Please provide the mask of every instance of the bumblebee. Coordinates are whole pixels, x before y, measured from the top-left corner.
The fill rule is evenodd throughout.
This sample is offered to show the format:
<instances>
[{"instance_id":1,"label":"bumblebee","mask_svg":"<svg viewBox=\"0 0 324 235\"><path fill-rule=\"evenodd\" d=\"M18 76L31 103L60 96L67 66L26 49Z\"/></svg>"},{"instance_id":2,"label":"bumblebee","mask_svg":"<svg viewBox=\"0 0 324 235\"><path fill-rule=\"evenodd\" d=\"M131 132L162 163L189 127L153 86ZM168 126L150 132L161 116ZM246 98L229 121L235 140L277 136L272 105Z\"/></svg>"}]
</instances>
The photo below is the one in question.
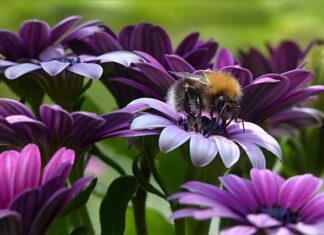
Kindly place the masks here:
<instances>
[{"instance_id":1,"label":"bumblebee","mask_svg":"<svg viewBox=\"0 0 324 235\"><path fill-rule=\"evenodd\" d=\"M177 72L170 72L181 78L173 84L170 88L167 95L167 103L179 112L186 112L188 115L189 124L194 126L194 129L198 129L201 124L201 116L203 111L209 113L211 120L214 120L215 128L218 126L220 119L221 121L220 127L225 136L227 135L226 128L235 118L236 122L239 116L242 116L241 108L239 104L242 96L242 91L239 82L230 74L225 72L209 70L206 70L199 73ZM244 128L244 121L243 123L243 130Z\"/></svg>"}]
</instances>

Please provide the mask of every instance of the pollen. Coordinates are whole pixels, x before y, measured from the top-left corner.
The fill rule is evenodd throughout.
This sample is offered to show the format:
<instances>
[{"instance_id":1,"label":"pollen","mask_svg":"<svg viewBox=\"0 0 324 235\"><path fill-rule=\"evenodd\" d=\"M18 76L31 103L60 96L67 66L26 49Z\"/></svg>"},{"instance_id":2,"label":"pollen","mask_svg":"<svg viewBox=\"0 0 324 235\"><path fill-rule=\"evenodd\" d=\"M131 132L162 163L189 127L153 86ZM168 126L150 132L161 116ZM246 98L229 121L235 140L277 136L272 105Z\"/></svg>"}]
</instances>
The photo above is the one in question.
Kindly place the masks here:
<instances>
[{"instance_id":1,"label":"pollen","mask_svg":"<svg viewBox=\"0 0 324 235\"><path fill-rule=\"evenodd\" d=\"M207 91L208 95L224 95L228 97L233 99L237 99L240 98L241 94L241 88L239 83L238 82L231 74L217 71L213 71L211 72L207 72L203 75L207 78L211 85Z\"/></svg>"}]
</instances>

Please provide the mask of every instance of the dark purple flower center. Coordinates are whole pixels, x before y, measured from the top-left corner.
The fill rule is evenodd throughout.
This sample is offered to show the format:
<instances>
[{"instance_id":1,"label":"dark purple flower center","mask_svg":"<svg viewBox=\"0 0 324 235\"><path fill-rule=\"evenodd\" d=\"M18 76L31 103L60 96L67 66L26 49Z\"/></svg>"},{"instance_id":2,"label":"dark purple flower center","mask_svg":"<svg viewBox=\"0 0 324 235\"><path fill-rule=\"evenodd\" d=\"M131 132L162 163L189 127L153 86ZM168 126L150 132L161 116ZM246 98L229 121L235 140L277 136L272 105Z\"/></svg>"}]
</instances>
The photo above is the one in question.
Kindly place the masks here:
<instances>
[{"instance_id":1,"label":"dark purple flower center","mask_svg":"<svg viewBox=\"0 0 324 235\"><path fill-rule=\"evenodd\" d=\"M52 59L55 60L65 63L67 62L71 64L69 65L73 65L76 64L80 62L79 58L75 56L62 56L64 57L59 57Z\"/></svg>"},{"instance_id":2,"label":"dark purple flower center","mask_svg":"<svg viewBox=\"0 0 324 235\"><path fill-rule=\"evenodd\" d=\"M260 213L265 213L280 221L284 224L296 223L302 220L300 216L299 213L291 211L291 209L288 209L282 208L276 205L275 205L271 207L264 206L257 210Z\"/></svg>"},{"instance_id":3,"label":"dark purple flower center","mask_svg":"<svg viewBox=\"0 0 324 235\"><path fill-rule=\"evenodd\" d=\"M178 125L186 131L191 132L189 131L194 131L203 135L206 137L208 137L212 135L221 135L225 134L221 127L217 122L216 124L216 118L211 119L205 116L197 117L197 116L193 118L187 117L189 118L180 118L178 121Z\"/></svg>"}]
</instances>

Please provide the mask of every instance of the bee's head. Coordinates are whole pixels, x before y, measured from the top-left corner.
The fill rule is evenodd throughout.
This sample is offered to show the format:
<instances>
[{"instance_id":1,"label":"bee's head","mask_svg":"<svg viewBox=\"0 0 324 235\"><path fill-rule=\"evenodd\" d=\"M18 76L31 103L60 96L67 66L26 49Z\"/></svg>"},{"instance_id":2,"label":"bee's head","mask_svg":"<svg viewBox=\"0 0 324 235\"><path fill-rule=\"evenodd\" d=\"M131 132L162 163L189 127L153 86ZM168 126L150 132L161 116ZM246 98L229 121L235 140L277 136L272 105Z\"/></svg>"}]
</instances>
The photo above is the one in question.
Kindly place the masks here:
<instances>
[{"instance_id":1,"label":"bee's head","mask_svg":"<svg viewBox=\"0 0 324 235\"><path fill-rule=\"evenodd\" d=\"M231 99L227 96L221 95L222 96L218 96L215 100L215 102L214 106L219 115L223 118L226 119L232 118L233 116L237 115L237 110L238 104L236 100Z\"/></svg>"}]
</instances>

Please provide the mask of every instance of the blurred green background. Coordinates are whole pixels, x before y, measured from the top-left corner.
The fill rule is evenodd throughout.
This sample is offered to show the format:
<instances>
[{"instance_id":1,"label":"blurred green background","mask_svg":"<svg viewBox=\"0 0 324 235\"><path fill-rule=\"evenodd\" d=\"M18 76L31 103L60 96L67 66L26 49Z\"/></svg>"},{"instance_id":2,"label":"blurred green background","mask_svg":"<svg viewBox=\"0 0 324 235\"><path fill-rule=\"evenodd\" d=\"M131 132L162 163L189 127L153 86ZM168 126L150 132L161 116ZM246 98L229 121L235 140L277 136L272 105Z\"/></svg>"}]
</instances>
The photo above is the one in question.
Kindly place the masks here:
<instances>
[{"instance_id":1,"label":"blurred green background","mask_svg":"<svg viewBox=\"0 0 324 235\"><path fill-rule=\"evenodd\" d=\"M304 46L311 40L315 38L324 38L324 1L301 1L293 0L281 1L277 0L267 1L240 0L224 1L115 1L77 1L71 0L43 1L39 0L29 1L1 1L0 12L0 28L17 31L21 22L27 19L37 18L47 21L52 26L65 17L71 15L79 15L83 17L83 21L94 19L100 19L117 33L123 26L143 22L148 22L162 26L169 34L175 48L182 38L191 32L196 31L200 32L203 39L214 38L222 47L226 47L235 51L239 48L247 48L252 45L264 49L264 42L270 42L276 45L281 39L292 39L297 41L300 45ZM170 226L165 219L169 215L168 203L150 195L148 202L149 207L156 210L149 210L149 230L157 234L169 234ZM92 87L87 92L87 97L93 102L88 102L85 109L102 113L110 111L116 108L114 100L100 82L94 82ZM131 160L135 153L125 150L125 140L109 140L101 143L101 147L118 162L126 168L127 172L131 172ZM91 216L99 235L99 224L98 209L100 201L100 193L105 191L107 186L117 174L110 168L105 168L100 176L100 181L96 196L92 196L88 206L91 211ZM129 219L127 225L126 234L134 234L131 210L127 215ZM2 82L0 86L1 97L7 97L16 98L6 88ZM162 211L163 217L155 211ZM95 108L91 103L97 104Z\"/></svg>"}]
</instances>

